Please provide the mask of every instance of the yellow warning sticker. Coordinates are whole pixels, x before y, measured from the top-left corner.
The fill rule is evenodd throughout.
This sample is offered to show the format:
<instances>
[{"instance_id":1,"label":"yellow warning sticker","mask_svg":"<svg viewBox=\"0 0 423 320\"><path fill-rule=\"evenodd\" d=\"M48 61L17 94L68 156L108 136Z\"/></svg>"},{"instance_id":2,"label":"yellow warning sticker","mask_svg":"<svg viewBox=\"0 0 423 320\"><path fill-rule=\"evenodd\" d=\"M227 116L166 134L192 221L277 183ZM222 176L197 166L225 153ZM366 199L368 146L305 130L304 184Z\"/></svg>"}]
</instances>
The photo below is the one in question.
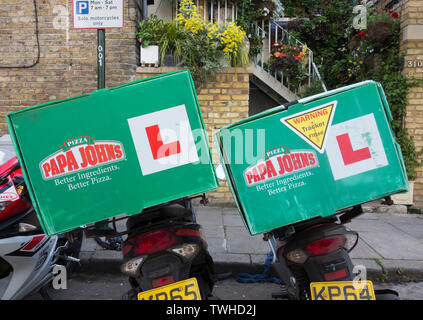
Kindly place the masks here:
<instances>
[{"instance_id":1,"label":"yellow warning sticker","mask_svg":"<svg viewBox=\"0 0 423 320\"><path fill-rule=\"evenodd\" d=\"M338 101L333 101L324 105L312 108L297 114L282 118L281 121L297 134L300 137L321 153L325 152L324 151L326 138L331 125L337 102Z\"/></svg>"}]
</instances>

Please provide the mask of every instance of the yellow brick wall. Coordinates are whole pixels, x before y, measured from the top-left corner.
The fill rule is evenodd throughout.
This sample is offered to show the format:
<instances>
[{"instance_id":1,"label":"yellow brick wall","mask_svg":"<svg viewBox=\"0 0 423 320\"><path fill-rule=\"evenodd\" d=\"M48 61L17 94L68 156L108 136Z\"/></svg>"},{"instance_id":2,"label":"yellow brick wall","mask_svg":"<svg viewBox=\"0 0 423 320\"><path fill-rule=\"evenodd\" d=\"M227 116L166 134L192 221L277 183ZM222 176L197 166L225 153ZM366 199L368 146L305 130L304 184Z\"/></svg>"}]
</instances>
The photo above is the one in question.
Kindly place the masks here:
<instances>
[{"instance_id":1,"label":"yellow brick wall","mask_svg":"<svg viewBox=\"0 0 423 320\"><path fill-rule=\"evenodd\" d=\"M423 26L423 0L401 0L391 9L396 11L400 14L401 24L401 45L400 49L405 53L405 58L404 73L411 79L423 79L423 67L418 65L415 68L414 63L418 64L419 60L423 65L423 30L418 40L411 40L404 37L404 33L407 27L412 26ZM407 97L409 103L406 108L405 124L418 151L423 148L423 85L411 88ZM423 207L423 167L417 169L418 174L414 188L414 204L418 207ZM378 3L378 8L383 8L392 1L385 0ZM423 156L419 159L423 160Z\"/></svg>"},{"instance_id":2,"label":"yellow brick wall","mask_svg":"<svg viewBox=\"0 0 423 320\"><path fill-rule=\"evenodd\" d=\"M72 16L72 0L43 1L37 0L38 17L39 25L40 59L38 64L31 68L0 68L0 134L6 133L6 126L4 118L7 113L29 106L49 101L70 97L87 93L97 89L97 63L96 59L97 35L97 30L79 30L73 29ZM30 65L36 61L37 54L34 7L32 0L0 0L0 66ZM121 29L106 29L106 86L111 87L134 80L137 63L137 47L135 38L136 20L135 3L130 0L125 0L125 27Z\"/></svg>"},{"instance_id":3,"label":"yellow brick wall","mask_svg":"<svg viewBox=\"0 0 423 320\"><path fill-rule=\"evenodd\" d=\"M407 98L409 102L406 111L405 123L414 142L418 150L423 149L423 85L411 88ZM423 28L418 40L411 40L403 37L401 45L401 49L406 52L405 61L405 66L404 71L410 79L423 79ZM398 9L401 14L401 27L403 32L406 27L419 25L423 27L423 0L415 0L413 1L407 1L401 5ZM415 182L414 191L414 202L417 207L423 207L423 169L421 166L418 170L418 176ZM419 158L423 160L423 156Z\"/></svg>"},{"instance_id":4,"label":"yellow brick wall","mask_svg":"<svg viewBox=\"0 0 423 320\"><path fill-rule=\"evenodd\" d=\"M249 101L249 77L252 70L240 68L228 68L217 74L215 78L211 79L197 87L197 94L208 136L214 163L218 164L219 158L212 135L214 131L223 127L229 124L248 117ZM207 194L210 201L215 204L234 204L233 198L226 181L220 181L220 186L218 190ZM162 73L174 71L179 69L170 67L156 68L140 68L137 69L138 80Z\"/></svg>"}]
</instances>

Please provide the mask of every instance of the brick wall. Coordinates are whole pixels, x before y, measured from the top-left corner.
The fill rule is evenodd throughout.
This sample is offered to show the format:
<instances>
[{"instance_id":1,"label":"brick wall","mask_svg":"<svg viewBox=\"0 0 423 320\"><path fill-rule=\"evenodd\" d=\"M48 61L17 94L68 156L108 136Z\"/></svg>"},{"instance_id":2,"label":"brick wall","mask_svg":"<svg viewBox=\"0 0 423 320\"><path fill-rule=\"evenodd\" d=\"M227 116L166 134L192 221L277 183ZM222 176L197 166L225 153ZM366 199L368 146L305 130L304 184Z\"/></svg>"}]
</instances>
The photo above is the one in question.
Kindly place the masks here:
<instances>
[{"instance_id":1,"label":"brick wall","mask_svg":"<svg viewBox=\"0 0 423 320\"><path fill-rule=\"evenodd\" d=\"M405 61L405 66L404 71L410 79L423 79L423 0L417 0L413 1L407 1L401 5L398 9L401 14L402 42L402 49L406 52ZM405 119L405 123L414 142L418 150L423 149L423 86L421 86L411 88L408 97L409 103L406 110L407 114ZM418 176L415 182L414 191L414 202L417 207L423 207L423 169L421 166L418 170ZM423 161L423 156L419 158Z\"/></svg>"},{"instance_id":2,"label":"brick wall","mask_svg":"<svg viewBox=\"0 0 423 320\"><path fill-rule=\"evenodd\" d=\"M401 0L391 8L400 14L401 24L401 49L405 54L405 58L404 73L411 79L423 79L423 0ZM418 151L423 148L423 86L419 86L411 88L407 97L409 102L406 108L405 124ZM418 207L423 207L423 168L417 168L418 175L414 187L414 204ZM378 8L383 8L391 2L391 0L385 0L378 3Z\"/></svg>"},{"instance_id":3,"label":"brick wall","mask_svg":"<svg viewBox=\"0 0 423 320\"><path fill-rule=\"evenodd\" d=\"M6 133L6 126L4 116L9 112L33 105L53 100L66 98L87 93L97 89L97 65L96 58L97 30L77 30L72 27L72 0L36 0L38 10L40 55L39 63L35 66L30 68L0 68L0 134ZM27 66L32 64L36 61L37 53L37 45L35 33L35 17L33 0L0 0L0 66ZM125 0L125 27L121 29L112 29L106 30L106 86L109 87L135 80L135 73L137 62L135 32L136 26L135 22L136 16L135 5L133 1Z\"/></svg>"},{"instance_id":4,"label":"brick wall","mask_svg":"<svg viewBox=\"0 0 423 320\"><path fill-rule=\"evenodd\" d=\"M212 136L214 131L239 120L248 117L249 101L249 76L252 70L240 68L235 69L230 68L218 73L214 79L210 79L204 84L197 88L197 93L199 102L207 132L212 153L213 160L216 165L220 161ZM216 192L212 192L208 194L209 199L215 204L234 204L233 197L226 181L220 181L220 187ZM138 80L162 73L174 71L179 69L173 67L151 68L140 68L137 69Z\"/></svg>"}]
</instances>

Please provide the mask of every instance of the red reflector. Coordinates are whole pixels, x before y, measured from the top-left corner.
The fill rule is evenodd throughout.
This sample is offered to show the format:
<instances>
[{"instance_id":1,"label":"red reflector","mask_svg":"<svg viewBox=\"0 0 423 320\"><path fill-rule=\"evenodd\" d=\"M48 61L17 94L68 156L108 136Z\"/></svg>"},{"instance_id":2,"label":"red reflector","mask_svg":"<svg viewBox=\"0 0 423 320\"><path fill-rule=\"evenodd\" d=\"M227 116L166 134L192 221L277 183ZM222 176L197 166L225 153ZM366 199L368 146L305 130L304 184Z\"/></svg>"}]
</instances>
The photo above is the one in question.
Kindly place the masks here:
<instances>
[{"instance_id":1,"label":"red reflector","mask_svg":"<svg viewBox=\"0 0 423 320\"><path fill-rule=\"evenodd\" d=\"M330 281L346 277L347 275L346 269L342 269L330 273L324 274L324 277L326 281Z\"/></svg>"},{"instance_id":2,"label":"red reflector","mask_svg":"<svg viewBox=\"0 0 423 320\"><path fill-rule=\"evenodd\" d=\"M179 243L178 239L168 230L158 230L142 235L136 237L134 242L135 254L149 254L160 251L164 250L175 245Z\"/></svg>"},{"instance_id":3,"label":"red reflector","mask_svg":"<svg viewBox=\"0 0 423 320\"><path fill-rule=\"evenodd\" d=\"M342 235L338 235L340 236L336 236L319 240L307 245L306 250L312 255L321 255L329 253L334 251L344 246L345 241L345 237Z\"/></svg>"},{"instance_id":4,"label":"red reflector","mask_svg":"<svg viewBox=\"0 0 423 320\"><path fill-rule=\"evenodd\" d=\"M174 277L172 276L167 276L165 277L153 280L152 283L152 287L155 288L169 284L174 282Z\"/></svg>"}]
</instances>

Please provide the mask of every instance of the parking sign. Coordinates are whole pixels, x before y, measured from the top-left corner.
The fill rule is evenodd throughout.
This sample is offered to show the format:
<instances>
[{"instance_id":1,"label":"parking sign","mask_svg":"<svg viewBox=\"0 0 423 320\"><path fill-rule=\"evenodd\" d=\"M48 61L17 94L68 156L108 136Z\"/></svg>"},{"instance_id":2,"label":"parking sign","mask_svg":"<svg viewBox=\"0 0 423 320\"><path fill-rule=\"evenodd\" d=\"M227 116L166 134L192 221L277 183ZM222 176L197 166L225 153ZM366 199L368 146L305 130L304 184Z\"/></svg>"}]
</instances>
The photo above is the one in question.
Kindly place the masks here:
<instances>
[{"instance_id":1,"label":"parking sign","mask_svg":"<svg viewBox=\"0 0 423 320\"><path fill-rule=\"evenodd\" d=\"M97 29L118 28L122 28L124 25L124 0L73 0L73 24L75 29Z\"/></svg>"},{"instance_id":2,"label":"parking sign","mask_svg":"<svg viewBox=\"0 0 423 320\"><path fill-rule=\"evenodd\" d=\"M89 14L89 7L88 9L89 2L87 1L76 1L76 13L79 14Z\"/></svg>"}]
</instances>

